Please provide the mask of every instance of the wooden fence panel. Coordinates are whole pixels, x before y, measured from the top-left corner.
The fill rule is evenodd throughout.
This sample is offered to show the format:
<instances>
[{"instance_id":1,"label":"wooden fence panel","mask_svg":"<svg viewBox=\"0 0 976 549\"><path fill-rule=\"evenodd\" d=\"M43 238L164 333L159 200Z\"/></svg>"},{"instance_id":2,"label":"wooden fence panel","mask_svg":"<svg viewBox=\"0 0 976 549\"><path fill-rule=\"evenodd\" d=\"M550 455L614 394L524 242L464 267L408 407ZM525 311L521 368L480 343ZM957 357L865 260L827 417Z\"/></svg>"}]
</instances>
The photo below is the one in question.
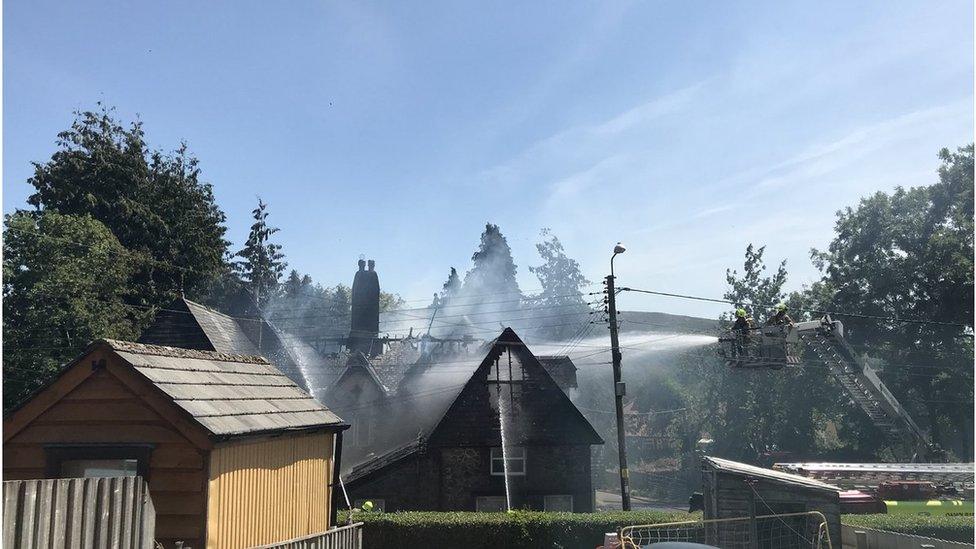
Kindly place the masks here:
<instances>
[{"instance_id":1,"label":"wooden fence panel","mask_svg":"<svg viewBox=\"0 0 976 549\"><path fill-rule=\"evenodd\" d=\"M152 549L154 544L155 512L145 481L137 477L115 477L3 481L3 533L4 547L17 548L87 549L94 548Z\"/></svg>"}]
</instances>

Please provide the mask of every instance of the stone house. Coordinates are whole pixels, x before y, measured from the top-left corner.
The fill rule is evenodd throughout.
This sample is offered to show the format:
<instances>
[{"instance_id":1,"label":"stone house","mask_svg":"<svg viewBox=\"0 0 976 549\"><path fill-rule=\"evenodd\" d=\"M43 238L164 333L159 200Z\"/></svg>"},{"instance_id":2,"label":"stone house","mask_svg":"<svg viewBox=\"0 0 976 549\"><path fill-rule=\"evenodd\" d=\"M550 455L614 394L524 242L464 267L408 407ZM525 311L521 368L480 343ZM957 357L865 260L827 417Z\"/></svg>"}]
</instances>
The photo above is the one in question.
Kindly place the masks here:
<instances>
[{"instance_id":1,"label":"stone house","mask_svg":"<svg viewBox=\"0 0 976 549\"><path fill-rule=\"evenodd\" d=\"M343 477L351 499L358 501L368 499L386 510L436 510L497 511L512 508L588 512L594 509L594 494L591 481L591 447L604 442L516 332L507 327L498 338L486 345L478 355L464 354L420 361L408 369L395 390L375 412L382 419L375 428L376 450Z\"/></svg>"}]
</instances>

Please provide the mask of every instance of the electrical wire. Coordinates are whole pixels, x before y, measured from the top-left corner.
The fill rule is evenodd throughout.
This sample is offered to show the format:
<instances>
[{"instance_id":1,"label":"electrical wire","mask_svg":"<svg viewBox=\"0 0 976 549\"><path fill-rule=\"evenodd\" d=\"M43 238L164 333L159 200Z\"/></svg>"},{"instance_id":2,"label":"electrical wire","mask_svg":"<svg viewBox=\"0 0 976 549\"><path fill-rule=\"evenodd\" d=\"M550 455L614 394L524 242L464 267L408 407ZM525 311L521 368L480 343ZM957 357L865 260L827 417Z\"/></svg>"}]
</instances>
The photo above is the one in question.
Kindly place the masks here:
<instances>
[{"instance_id":1,"label":"electrical wire","mask_svg":"<svg viewBox=\"0 0 976 549\"><path fill-rule=\"evenodd\" d=\"M964 324L923 319L910 319L834 311L799 308L798 310L824 315L844 316L903 323L909 323L939 325L966 328L971 328L971 326ZM666 292L640 289L625 287L621 287L619 291L627 291L669 297L733 305L748 305L752 307L761 307L772 308L776 304L766 304L746 302L736 302L723 299L711 298Z\"/></svg>"}]
</instances>

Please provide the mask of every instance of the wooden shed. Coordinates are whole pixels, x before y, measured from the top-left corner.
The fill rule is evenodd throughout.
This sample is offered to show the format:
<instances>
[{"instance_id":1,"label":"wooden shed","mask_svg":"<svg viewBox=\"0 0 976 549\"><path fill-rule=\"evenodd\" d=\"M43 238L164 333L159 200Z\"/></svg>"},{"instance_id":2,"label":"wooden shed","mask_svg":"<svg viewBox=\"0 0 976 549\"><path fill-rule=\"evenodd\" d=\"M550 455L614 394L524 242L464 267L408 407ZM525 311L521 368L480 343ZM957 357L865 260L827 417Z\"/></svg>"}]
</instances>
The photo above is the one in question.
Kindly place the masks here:
<instances>
[{"instance_id":1,"label":"wooden shed","mask_svg":"<svg viewBox=\"0 0 976 549\"><path fill-rule=\"evenodd\" d=\"M826 519L831 539L835 546L840 546L840 511L839 488L810 478L705 455L702 461L704 519L729 519L756 516L801 513L818 510ZM815 535L816 525L803 517L788 518L759 521L757 534L760 541L770 538L770 533L762 530L776 529L806 535ZM728 529L741 529L749 526L743 523L727 523ZM719 532L719 539L731 539L734 534ZM719 530L727 526L719 523Z\"/></svg>"},{"instance_id":2,"label":"wooden shed","mask_svg":"<svg viewBox=\"0 0 976 549\"><path fill-rule=\"evenodd\" d=\"M189 547L238 548L270 543L324 531L330 527L331 486L341 454L341 432L349 425L309 396L263 358L100 339L66 367L57 378L4 418L3 480L76 477L137 475L146 478L156 510L156 538L169 549L180 539Z\"/></svg>"}]
</instances>

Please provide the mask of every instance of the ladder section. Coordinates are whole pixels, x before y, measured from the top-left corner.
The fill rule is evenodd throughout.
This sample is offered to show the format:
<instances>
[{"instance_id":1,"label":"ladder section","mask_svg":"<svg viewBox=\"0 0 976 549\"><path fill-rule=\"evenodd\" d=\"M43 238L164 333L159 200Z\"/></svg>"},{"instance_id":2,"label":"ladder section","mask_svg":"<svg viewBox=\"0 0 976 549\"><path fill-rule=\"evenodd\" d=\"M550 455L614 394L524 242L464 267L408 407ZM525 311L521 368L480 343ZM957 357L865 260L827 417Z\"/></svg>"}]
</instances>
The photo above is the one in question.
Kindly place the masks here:
<instances>
[{"instance_id":1,"label":"ladder section","mask_svg":"<svg viewBox=\"0 0 976 549\"><path fill-rule=\"evenodd\" d=\"M861 362L843 337L843 327L840 321L825 320L800 323L796 326L799 338L829 369L851 398L868 416L874 425L891 436L900 436L907 435L913 438L918 446L926 448L929 444L927 438L908 413L871 368Z\"/></svg>"}]
</instances>

